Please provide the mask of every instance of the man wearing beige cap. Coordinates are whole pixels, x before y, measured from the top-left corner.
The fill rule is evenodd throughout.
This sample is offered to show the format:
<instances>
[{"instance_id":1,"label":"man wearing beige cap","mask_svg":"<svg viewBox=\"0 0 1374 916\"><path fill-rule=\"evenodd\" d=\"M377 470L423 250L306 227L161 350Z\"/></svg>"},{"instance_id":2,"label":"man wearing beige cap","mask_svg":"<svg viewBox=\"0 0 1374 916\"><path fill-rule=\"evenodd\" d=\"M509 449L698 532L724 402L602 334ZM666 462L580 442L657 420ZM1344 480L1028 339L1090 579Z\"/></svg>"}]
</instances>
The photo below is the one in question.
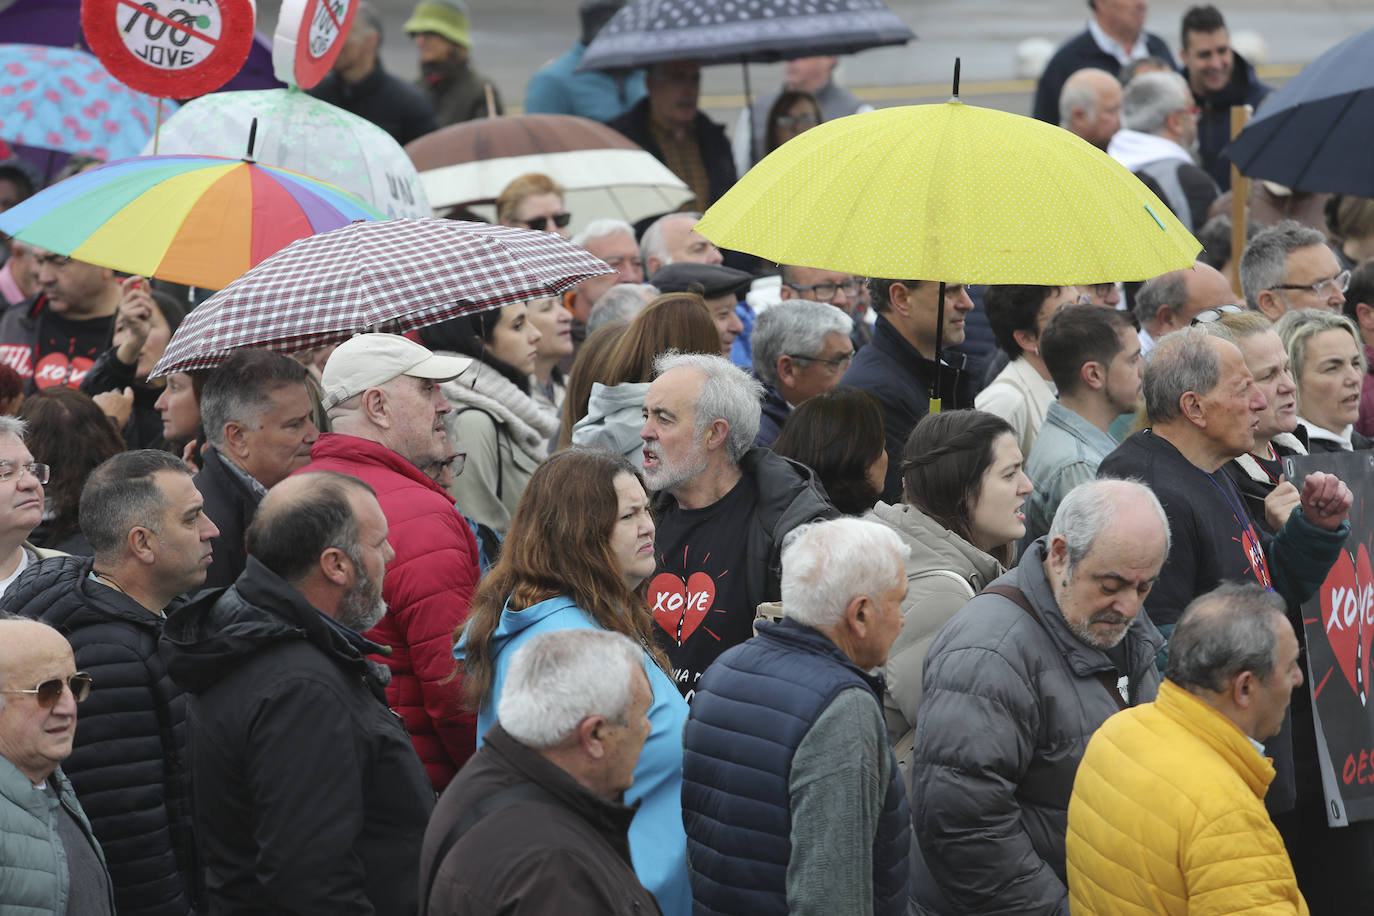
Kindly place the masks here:
<instances>
[{"instance_id":1,"label":"man wearing beige cap","mask_svg":"<svg viewBox=\"0 0 1374 916\"><path fill-rule=\"evenodd\" d=\"M421 75L416 84L433 105L440 127L477 118L499 115L503 112L498 92L491 80L471 66L469 52L471 44L469 11L463 0L421 0L403 28L413 39L419 56Z\"/></svg>"},{"instance_id":2,"label":"man wearing beige cap","mask_svg":"<svg viewBox=\"0 0 1374 916\"><path fill-rule=\"evenodd\" d=\"M403 719L435 790L442 790L475 749L475 714L464 709L460 678L452 678L452 631L464 621L479 577L477 546L472 532L446 492L423 471L451 453L442 417L450 409L437 384L455 378L467 361L438 355L402 336L376 333L359 335L339 346L327 361L322 375L323 399L333 430L316 441L306 471L334 471L360 478L374 489L389 526L388 538L395 557L387 564L382 594L388 613L365 637L392 649L387 661L392 677L386 689L388 705Z\"/></svg>"}]
</instances>

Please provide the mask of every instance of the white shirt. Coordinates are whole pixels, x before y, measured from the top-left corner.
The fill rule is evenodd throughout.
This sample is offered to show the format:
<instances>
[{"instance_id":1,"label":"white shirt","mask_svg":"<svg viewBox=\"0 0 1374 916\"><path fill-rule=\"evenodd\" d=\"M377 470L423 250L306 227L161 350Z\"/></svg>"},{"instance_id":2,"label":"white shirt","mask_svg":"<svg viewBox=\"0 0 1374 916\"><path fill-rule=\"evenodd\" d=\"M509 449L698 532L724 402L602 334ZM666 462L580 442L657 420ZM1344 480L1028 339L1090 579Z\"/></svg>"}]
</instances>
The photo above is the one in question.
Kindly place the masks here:
<instances>
[{"instance_id":1,"label":"white shirt","mask_svg":"<svg viewBox=\"0 0 1374 916\"><path fill-rule=\"evenodd\" d=\"M0 595L2 595L22 572L26 569L30 562L28 550L21 547L20 550L21 557L18 565L14 572L0 581Z\"/></svg>"},{"instance_id":2,"label":"white shirt","mask_svg":"<svg viewBox=\"0 0 1374 916\"><path fill-rule=\"evenodd\" d=\"M1150 56L1144 30L1138 37L1134 45L1128 50L1106 34L1094 17L1089 17L1088 24L1088 30L1095 42L1101 50L1117 59L1120 64L1124 66L1134 60L1143 59Z\"/></svg>"}]
</instances>

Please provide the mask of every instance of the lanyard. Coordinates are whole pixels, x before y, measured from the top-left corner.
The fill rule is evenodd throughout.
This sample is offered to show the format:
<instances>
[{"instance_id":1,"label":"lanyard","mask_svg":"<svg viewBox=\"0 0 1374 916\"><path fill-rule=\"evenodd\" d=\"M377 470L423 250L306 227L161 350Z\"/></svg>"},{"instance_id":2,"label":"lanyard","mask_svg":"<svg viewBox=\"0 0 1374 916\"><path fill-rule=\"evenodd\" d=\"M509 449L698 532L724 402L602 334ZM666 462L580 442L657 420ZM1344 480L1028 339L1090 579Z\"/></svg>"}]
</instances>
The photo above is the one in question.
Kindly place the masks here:
<instances>
[{"instance_id":1,"label":"lanyard","mask_svg":"<svg viewBox=\"0 0 1374 916\"><path fill-rule=\"evenodd\" d=\"M1247 559L1258 583L1272 591L1272 584L1266 559L1254 528L1242 506L1238 506L1227 491L1215 478L1212 474L1206 474L1209 479L1222 495L1232 512L1234 518L1241 531L1241 545L1246 554Z\"/></svg>"}]
</instances>

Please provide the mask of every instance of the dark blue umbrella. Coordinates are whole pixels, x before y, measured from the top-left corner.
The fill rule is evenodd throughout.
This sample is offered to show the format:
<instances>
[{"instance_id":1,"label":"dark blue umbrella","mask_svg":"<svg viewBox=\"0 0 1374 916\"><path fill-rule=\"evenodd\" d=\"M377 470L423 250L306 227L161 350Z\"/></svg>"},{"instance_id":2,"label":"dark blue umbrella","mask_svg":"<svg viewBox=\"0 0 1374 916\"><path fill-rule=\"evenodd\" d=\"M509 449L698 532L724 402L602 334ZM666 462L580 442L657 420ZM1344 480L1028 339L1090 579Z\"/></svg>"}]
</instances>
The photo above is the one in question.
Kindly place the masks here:
<instances>
[{"instance_id":1,"label":"dark blue umbrella","mask_svg":"<svg viewBox=\"0 0 1374 916\"><path fill-rule=\"evenodd\" d=\"M629 69L669 60L692 59L702 64L770 62L808 56L846 54L878 46L906 44L916 36L881 0L631 0L603 27L580 61L579 70Z\"/></svg>"},{"instance_id":2,"label":"dark blue umbrella","mask_svg":"<svg viewBox=\"0 0 1374 916\"><path fill-rule=\"evenodd\" d=\"M1319 57L1265 101L1259 114L1224 151L1244 176L1273 181L1299 191L1330 192L1374 198L1374 43L1374 28L1344 41Z\"/></svg>"}]
</instances>

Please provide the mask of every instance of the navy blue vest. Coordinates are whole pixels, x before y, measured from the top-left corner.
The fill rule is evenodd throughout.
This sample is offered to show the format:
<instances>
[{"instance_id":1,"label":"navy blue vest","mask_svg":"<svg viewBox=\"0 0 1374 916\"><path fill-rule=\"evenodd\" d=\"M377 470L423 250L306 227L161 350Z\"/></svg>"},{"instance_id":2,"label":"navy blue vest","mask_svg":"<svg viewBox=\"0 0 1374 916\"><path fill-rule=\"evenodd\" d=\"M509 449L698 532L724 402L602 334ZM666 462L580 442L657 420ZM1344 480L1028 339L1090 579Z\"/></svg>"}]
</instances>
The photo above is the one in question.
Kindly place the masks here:
<instances>
[{"instance_id":1,"label":"navy blue vest","mask_svg":"<svg viewBox=\"0 0 1374 916\"><path fill-rule=\"evenodd\" d=\"M786 914L786 872L791 853L790 836L789 776L794 753L807 732L841 690L861 685L873 691L880 703L882 680L868 676L817 630L786 620L779 624L760 623L758 636L723 653L700 679L684 734L683 805L695 914ZM890 779L873 846L874 913L905 913L908 893L909 811L898 767L892 758Z\"/></svg>"}]
</instances>

